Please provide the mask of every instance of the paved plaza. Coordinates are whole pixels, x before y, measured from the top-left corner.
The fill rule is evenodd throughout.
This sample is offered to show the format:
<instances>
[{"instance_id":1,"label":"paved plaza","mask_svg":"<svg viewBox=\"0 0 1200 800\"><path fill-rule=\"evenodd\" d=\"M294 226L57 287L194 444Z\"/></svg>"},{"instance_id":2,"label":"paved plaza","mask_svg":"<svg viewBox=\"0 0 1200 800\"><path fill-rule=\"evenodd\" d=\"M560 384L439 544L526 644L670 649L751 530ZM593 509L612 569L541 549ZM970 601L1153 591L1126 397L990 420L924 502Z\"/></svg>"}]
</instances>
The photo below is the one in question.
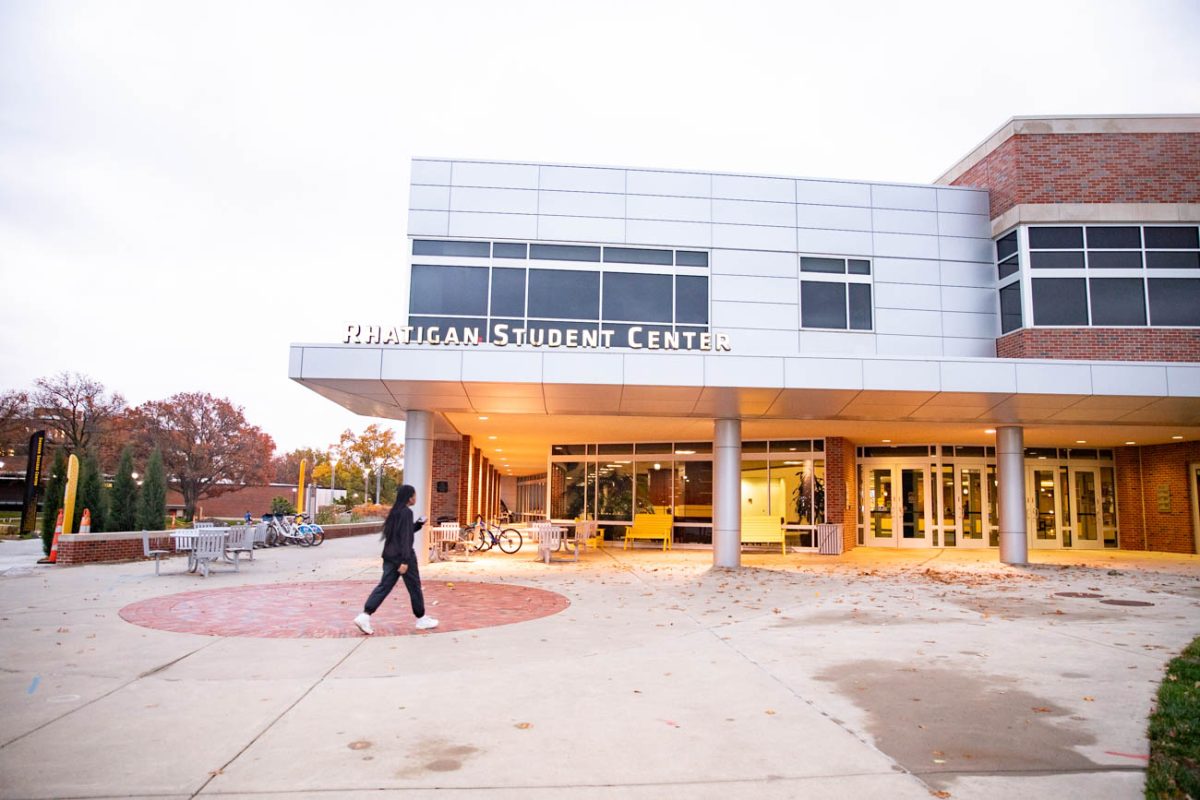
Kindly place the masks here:
<instances>
[{"instance_id":1,"label":"paved plaza","mask_svg":"<svg viewBox=\"0 0 1200 800\"><path fill-rule=\"evenodd\" d=\"M444 621L437 631L414 632L402 585L375 617L376 636L360 636L351 621L378 574L378 537L330 540L319 548L262 550L238 572L219 566L207 579L186 573L183 559L164 561L160 577L149 562L64 568L32 566L38 543L0 542L0 627L5 655L0 685L0 797L323 798L337 797L754 798L1132 798L1140 796L1146 757L1145 722L1165 663L1200 632L1200 557L1158 554L1033 552L1029 569L1000 566L995 552L855 550L841 557L745 553L740 571L713 570L710 552L606 549L587 552L579 563L541 563L529 545L514 557L498 554L422 567L430 613Z\"/></svg>"}]
</instances>

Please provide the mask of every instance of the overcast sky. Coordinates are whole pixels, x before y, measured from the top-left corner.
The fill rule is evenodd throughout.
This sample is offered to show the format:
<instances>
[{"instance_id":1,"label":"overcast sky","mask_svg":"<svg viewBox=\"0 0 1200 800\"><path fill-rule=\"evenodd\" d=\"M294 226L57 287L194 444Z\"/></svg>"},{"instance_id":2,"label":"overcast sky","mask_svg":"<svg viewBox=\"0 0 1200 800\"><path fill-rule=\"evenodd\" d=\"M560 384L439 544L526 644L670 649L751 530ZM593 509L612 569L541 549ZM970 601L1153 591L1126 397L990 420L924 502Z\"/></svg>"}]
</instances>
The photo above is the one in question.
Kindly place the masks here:
<instances>
[{"instance_id":1,"label":"overcast sky","mask_svg":"<svg viewBox=\"0 0 1200 800\"><path fill-rule=\"evenodd\" d=\"M284 449L331 444L343 429L369 423L287 379L288 343L337 341L349 321L395 318L399 266L403 263L410 158L420 156L551 161L929 183L1014 114L1200 113L1200 2L762 2L252 2L16 2L0 2L0 389L28 388L35 378L65 370L86 372L135 403L199 389L232 399Z\"/></svg>"}]
</instances>

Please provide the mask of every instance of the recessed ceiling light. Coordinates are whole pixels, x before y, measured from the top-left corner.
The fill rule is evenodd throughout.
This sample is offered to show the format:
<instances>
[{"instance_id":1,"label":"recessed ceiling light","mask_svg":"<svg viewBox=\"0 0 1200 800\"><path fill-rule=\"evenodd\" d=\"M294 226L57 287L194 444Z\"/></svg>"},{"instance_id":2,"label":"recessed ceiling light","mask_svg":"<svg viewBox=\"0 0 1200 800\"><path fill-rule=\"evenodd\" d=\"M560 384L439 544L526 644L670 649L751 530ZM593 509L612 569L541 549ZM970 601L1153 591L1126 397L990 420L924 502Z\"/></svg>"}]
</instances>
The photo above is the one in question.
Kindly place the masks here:
<instances>
[{"instance_id":1,"label":"recessed ceiling light","mask_svg":"<svg viewBox=\"0 0 1200 800\"><path fill-rule=\"evenodd\" d=\"M486 416L480 416L477 418L481 421L485 421L488 420L488 417Z\"/></svg>"},{"instance_id":2,"label":"recessed ceiling light","mask_svg":"<svg viewBox=\"0 0 1200 800\"><path fill-rule=\"evenodd\" d=\"M498 448L494 451L498 453L504 452L502 448Z\"/></svg>"},{"instance_id":3,"label":"recessed ceiling light","mask_svg":"<svg viewBox=\"0 0 1200 800\"><path fill-rule=\"evenodd\" d=\"M1184 436L1180 435L1173 435L1171 438L1174 440L1182 440Z\"/></svg>"},{"instance_id":4,"label":"recessed ceiling light","mask_svg":"<svg viewBox=\"0 0 1200 800\"><path fill-rule=\"evenodd\" d=\"M496 440L498 437L495 435L489 435L488 438L490 440Z\"/></svg>"},{"instance_id":5,"label":"recessed ceiling light","mask_svg":"<svg viewBox=\"0 0 1200 800\"><path fill-rule=\"evenodd\" d=\"M890 439L882 439L881 441L884 443L890 443L893 441Z\"/></svg>"},{"instance_id":6,"label":"recessed ceiling light","mask_svg":"<svg viewBox=\"0 0 1200 800\"><path fill-rule=\"evenodd\" d=\"M996 433L996 429L988 428L990 429L985 429L985 434L994 434Z\"/></svg>"},{"instance_id":7,"label":"recessed ceiling light","mask_svg":"<svg viewBox=\"0 0 1200 800\"><path fill-rule=\"evenodd\" d=\"M1086 440L1075 440L1075 443L1078 444L1085 444L1087 443Z\"/></svg>"},{"instance_id":8,"label":"recessed ceiling light","mask_svg":"<svg viewBox=\"0 0 1200 800\"><path fill-rule=\"evenodd\" d=\"M1136 443L1136 441L1127 441L1123 443L1126 445L1135 445Z\"/></svg>"}]
</instances>

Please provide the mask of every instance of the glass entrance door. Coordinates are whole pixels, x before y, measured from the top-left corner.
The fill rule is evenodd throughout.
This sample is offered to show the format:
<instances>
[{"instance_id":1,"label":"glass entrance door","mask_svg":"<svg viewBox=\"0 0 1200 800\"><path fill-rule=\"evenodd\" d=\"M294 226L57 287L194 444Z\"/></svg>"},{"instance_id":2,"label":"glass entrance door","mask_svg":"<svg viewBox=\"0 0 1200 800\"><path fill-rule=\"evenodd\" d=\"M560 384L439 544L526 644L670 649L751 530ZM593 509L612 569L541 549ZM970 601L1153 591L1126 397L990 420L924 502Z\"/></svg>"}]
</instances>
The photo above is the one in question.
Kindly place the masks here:
<instances>
[{"instance_id":1,"label":"glass entrance door","mask_svg":"<svg viewBox=\"0 0 1200 800\"><path fill-rule=\"evenodd\" d=\"M1036 548L1057 548L1061 546L1062 538L1062 521L1058 516L1060 490L1057 469L1051 465L1044 467L1028 467L1027 472L1027 503L1029 538L1030 546Z\"/></svg>"},{"instance_id":2,"label":"glass entrance door","mask_svg":"<svg viewBox=\"0 0 1200 800\"><path fill-rule=\"evenodd\" d=\"M1074 468L1070 470L1071 492L1070 504L1073 526L1073 546L1077 548L1090 549L1098 549L1104 546L1098 505L1099 487L1099 470L1095 468Z\"/></svg>"},{"instance_id":3,"label":"glass entrance door","mask_svg":"<svg viewBox=\"0 0 1200 800\"><path fill-rule=\"evenodd\" d=\"M893 507L899 506L899 547L930 547L930 520L931 516L929 504L929 467L900 467L899 472L900 493Z\"/></svg>"},{"instance_id":4,"label":"glass entrance door","mask_svg":"<svg viewBox=\"0 0 1200 800\"><path fill-rule=\"evenodd\" d=\"M867 479L862 490L866 493L863 505L868 511L866 544L877 546L894 546L893 501L893 470L891 466L885 467L873 467L867 470Z\"/></svg>"},{"instance_id":5,"label":"glass entrance door","mask_svg":"<svg viewBox=\"0 0 1200 800\"><path fill-rule=\"evenodd\" d=\"M960 508L961 531L959 539L959 547L985 547L989 544L986 532L989 524L985 512L986 506L984 474L982 467L960 467L958 471L958 496Z\"/></svg>"}]
</instances>

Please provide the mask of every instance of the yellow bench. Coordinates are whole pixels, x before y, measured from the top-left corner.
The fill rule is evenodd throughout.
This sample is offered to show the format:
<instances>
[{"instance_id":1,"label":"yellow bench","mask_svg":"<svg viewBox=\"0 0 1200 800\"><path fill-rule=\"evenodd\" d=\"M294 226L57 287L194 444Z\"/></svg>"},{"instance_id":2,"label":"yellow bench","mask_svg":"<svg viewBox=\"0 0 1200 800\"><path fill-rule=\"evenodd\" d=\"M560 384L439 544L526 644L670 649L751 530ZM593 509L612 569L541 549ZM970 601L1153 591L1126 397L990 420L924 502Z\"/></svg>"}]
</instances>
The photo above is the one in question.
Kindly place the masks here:
<instances>
[{"instance_id":1,"label":"yellow bench","mask_svg":"<svg viewBox=\"0 0 1200 800\"><path fill-rule=\"evenodd\" d=\"M771 544L778 543L781 548L781 552L786 555L786 543L782 517L770 516L743 516L741 522L741 544Z\"/></svg>"},{"instance_id":2,"label":"yellow bench","mask_svg":"<svg viewBox=\"0 0 1200 800\"><path fill-rule=\"evenodd\" d=\"M673 525L673 516L664 514L639 514L635 515L633 525L626 530L623 549L629 548L632 541L636 539L663 540L663 551L671 548Z\"/></svg>"}]
</instances>

